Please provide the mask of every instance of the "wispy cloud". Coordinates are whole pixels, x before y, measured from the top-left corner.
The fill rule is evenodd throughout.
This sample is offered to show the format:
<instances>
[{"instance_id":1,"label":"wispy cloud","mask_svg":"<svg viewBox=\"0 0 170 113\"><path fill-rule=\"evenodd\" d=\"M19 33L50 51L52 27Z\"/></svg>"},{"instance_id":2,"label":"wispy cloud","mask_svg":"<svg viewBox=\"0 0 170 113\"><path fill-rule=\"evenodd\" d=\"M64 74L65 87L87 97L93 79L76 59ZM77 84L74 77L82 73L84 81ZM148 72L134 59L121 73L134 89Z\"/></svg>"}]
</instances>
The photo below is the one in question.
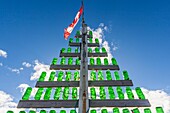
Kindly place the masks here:
<instances>
[{"instance_id":1,"label":"wispy cloud","mask_svg":"<svg viewBox=\"0 0 170 113\"><path fill-rule=\"evenodd\" d=\"M0 61L0 66L4 66L3 65Z\"/></svg>"},{"instance_id":2,"label":"wispy cloud","mask_svg":"<svg viewBox=\"0 0 170 113\"><path fill-rule=\"evenodd\" d=\"M28 68L32 66L31 64L27 62L23 62L22 65Z\"/></svg>"},{"instance_id":3,"label":"wispy cloud","mask_svg":"<svg viewBox=\"0 0 170 113\"><path fill-rule=\"evenodd\" d=\"M0 56L5 57L3 58L7 58L7 52L3 50L0 49Z\"/></svg>"},{"instance_id":4,"label":"wispy cloud","mask_svg":"<svg viewBox=\"0 0 170 113\"><path fill-rule=\"evenodd\" d=\"M17 68L13 68L6 66L6 68L12 72L17 73L15 74L20 74L20 72L24 69L22 67L18 69Z\"/></svg>"}]
</instances>

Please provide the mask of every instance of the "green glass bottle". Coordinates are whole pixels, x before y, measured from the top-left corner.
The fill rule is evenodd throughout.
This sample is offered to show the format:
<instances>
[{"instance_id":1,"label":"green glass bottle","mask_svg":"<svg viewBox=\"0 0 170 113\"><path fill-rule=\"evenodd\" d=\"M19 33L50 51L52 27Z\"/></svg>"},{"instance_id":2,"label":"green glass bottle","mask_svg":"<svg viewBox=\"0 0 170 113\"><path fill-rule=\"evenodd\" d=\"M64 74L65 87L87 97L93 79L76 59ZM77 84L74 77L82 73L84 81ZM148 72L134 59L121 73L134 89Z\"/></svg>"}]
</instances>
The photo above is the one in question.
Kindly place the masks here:
<instances>
[{"instance_id":1,"label":"green glass bottle","mask_svg":"<svg viewBox=\"0 0 170 113\"><path fill-rule=\"evenodd\" d=\"M76 36L80 36L80 31L77 31L76 34Z\"/></svg>"},{"instance_id":2,"label":"green glass bottle","mask_svg":"<svg viewBox=\"0 0 170 113\"><path fill-rule=\"evenodd\" d=\"M46 110L41 110L40 113L47 113Z\"/></svg>"},{"instance_id":3,"label":"green glass bottle","mask_svg":"<svg viewBox=\"0 0 170 113\"><path fill-rule=\"evenodd\" d=\"M15 113L13 111L9 110L8 109L7 113Z\"/></svg>"},{"instance_id":4,"label":"green glass bottle","mask_svg":"<svg viewBox=\"0 0 170 113\"><path fill-rule=\"evenodd\" d=\"M134 96L130 87L126 87L126 92L129 99L134 99Z\"/></svg>"},{"instance_id":5,"label":"green glass bottle","mask_svg":"<svg viewBox=\"0 0 170 113\"><path fill-rule=\"evenodd\" d=\"M44 90L44 88L38 88L38 89L35 95L34 99L36 100L40 100Z\"/></svg>"},{"instance_id":6,"label":"green glass bottle","mask_svg":"<svg viewBox=\"0 0 170 113\"><path fill-rule=\"evenodd\" d=\"M117 108L113 108L113 113L120 113L119 108L115 107Z\"/></svg>"},{"instance_id":7,"label":"green glass bottle","mask_svg":"<svg viewBox=\"0 0 170 113\"><path fill-rule=\"evenodd\" d=\"M73 65L73 58L71 57L69 58L68 59L68 65Z\"/></svg>"},{"instance_id":8,"label":"green glass bottle","mask_svg":"<svg viewBox=\"0 0 170 113\"><path fill-rule=\"evenodd\" d=\"M46 76L46 72L42 72L38 81L44 81Z\"/></svg>"},{"instance_id":9,"label":"green glass bottle","mask_svg":"<svg viewBox=\"0 0 170 113\"><path fill-rule=\"evenodd\" d=\"M27 113L25 111L21 111L18 113Z\"/></svg>"},{"instance_id":10,"label":"green glass bottle","mask_svg":"<svg viewBox=\"0 0 170 113\"><path fill-rule=\"evenodd\" d=\"M62 89L61 87L56 87L56 90L54 94L54 100L59 100Z\"/></svg>"},{"instance_id":11,"label":"green glass bottle","mask_svg":"<svg viewBox=\"0 0 170 113\"><path fill-rule=\"evenodd\" d=\"M62 81L64 74L64 72L63 71L59 71L57 81Z\"/></svg>"},{"instance_id":12,"label":"green glass bottle","mask_svg":"<svg viewBox=\"0 0 170 113\"><path fill-rule=\"evenodd\" d=\"M93 70L92 70L90 75L92 76L90 76L91 80L96 80L96 72Z\"/></svg>"},{"instance_id":13,"label":"green glass bottle","mask_svg":"<svg viewBox=\"0 0 170 113\"><path fill-rule=\"evenodd\" d=\"M57 63L57 58L53 58L52 63L52 65L56 65Z\"/></svg>"},{"instance_id":14,"label":"green glass bottle","mask_svg":"<svg viewBox=\"0 0 170 113\"><path fill-rule=\"evenodd\" d=\"M56 113L56 111L54 110L50 110L50 112L48 113Z\"/></svg>"},{"instance_id":15,"label":"green glass bottle","mask_svg":"<svg viewBox=\"0 0 170 113\"><path fill-rule=\"evenodd\" d=\"M90 65L94 65L94 58L90 58Z\"/></svg>"},{"instance_id":16,"label":"green glass bottle","mask_svg":"<svg viewBox=\"0 0 170 113\"><path fill-rule=\"evenodd\" d=\"M66 113L66 110L61 110L60 113Z\"/></svg>"},{"instance_id":17,"label":"green glass bottle","mask_svg":"<svg viewBox=\"0 0 170 113\"><path fill-rule=\"evenodd\" d=\"M164 113L164 111L162 107L156 107L156 112L159 113Z\"/></svg>"},{"instance_id":18,"label":"green glass bottle","mask_svg":"<svg viewBox=\"0 0 170 113\"><path fill-rule=\"evenodd\" d=\"M75 51L75 53L78 53L78 48L76 48Z\"/></svg>"},{"instance_id":19,"label":"green glass bottle","mask_svg":"<svg viewBox=\"0 0 170 113\"><path fill-rule=\"evenodd\" d=\"M97 61L97 65L101 65L101 59L99 57L95 60Z\"/></svg>"},{"instance_id":20,"label":"green glass bottle","mask_svg":"<svg viewBox=\"0 0 170 113\"><path fill-rule=\"evenodd\" d=\"M108 88L109 96L110 99L115 99L115 94L113 89L110 85Z\"/></svg>"},{"instance_id":21,"label":"green glass bottle","mask_svg":"<svg viewBox=\"0 0 170 113\"><path fill-rule=\"evenodd\" d=\"M36 111L30 110L29 113L36 113Z\"/></svg>"},{"instance_id":22,"label":"green glass bottle","mask_svg":"<svg viewBox=\"0 0 170 113\"><path fill-rule=\"evenodd\" d=\"M92 48L88 48L88 52L91 53L92 53Z\"/></svg>"},{"instance_id":23,"label":"green glass bottle","mask_svg":"<svg viewBox=\"0 0 170 113\"><path fill-rule=\"evenodd\" d=\"M63 100L68 100L69 94L69 87L65 87L64 89L63 96Z\"/></svg>"},{"instance_id":24,"label":"green glass bottle","mask_svg":"<svg viewBox=\"0 0 170 113\"><path fill-rule=\"evenodd\" d=\"M70 46L67 50L67 53L71 53L71 49Z\"/></svg>"},{"instance_id":25,"label":"green glass bottle","mask_svg":"<svg viewBox=\"0 0 170 113\"><path fill-rule=\"evenodd\" d=\"M74 74L74 80L76 81L80 80L80 76L79 71L75 71Z\"/></svg>"},{"instance_id":26,"label":"green glass bottle","mask_svg":"<svg viewBox=\"0 0 170 113\"><path fill-rule=\"evenodd\" d=\"M141 87L136 87L135 89L139 99L145 99L145 97L141 89L139 88Z\"/></svg>"},{"instance_id":27,"label":"green glass bottle","mask_svg":"<svg viewBox=\"0 0 170 113\"><path fill-rule=\"evenodd\" d=\"M102 108L101 113L108 113L107 109L103 109Z\"/></svg>"},{"instance_id":28,"label":"green glass bottle","mask_svg":"<svg viewBox=\"0 0 170 113\"><path fill-rule=\"evenodd\" d=\"M112 64L114 65L118 65L116 59L114 58L110 59L112 60Z\"/></svg>"},{"instance_id":29,"label":"green glass bottle","mask_svg":"<svg viewBox=\"0 0 170 113\"><path fill-rule=\"evenodd\" d=\"M73 100L77 100L77 89L78 88L74 87L72 89L72 98Z\"/></svg>"},{"instance_id":30,"label":"green glass bottle","mask_svg":"<svg viewBox=\"0 0 170 113\"><path fill-rule=\"evenodd\" d=\"M70 110L70 113L77 113L76 110Z\"/></svg>"},{"instance_id":31,"label":"green glass bottle","mask_svg":"<svg viewBox=\"0 0 170 113\"><path fill-rule=\"evenodd\" d=\"M132 110L133 112L134 113L140 113L139 109L137 108L136 108Z\"/></svg>"},{"instance_id":32,"label":"green glass bottle","mask_svg":"<svg viewBox=\"0 0 170 113\"><path fill-rule=\"evenodd\" d=\"M95 43L99 43L99 39L97 37L95 40Z\"/></svg>"},{"instance_id":33,"label":"green glass bottle","mask_svg":"<svg viewBox=\"0 0 170 113\"><path fill-rule=\"evenodd\" d=\"M152 113L150 109L149 108L145 108L144 111L144 113Z\"/></svg>"},{"instance_id":34,"label":"green glass bottle","mask_svg":"<svg viewBox=\"0 0 170 113\"><path fill-rule=\"evenodd\" d=\"M104 65L108 65L109 63L108 64L108 59L106 58L104 58Z\"/></svg>"},{"instance_id":35,"label":"green glass bottle","mask_svg":"<svg viewBox=\"0 0 170 113\"><path fill-rule=\"evenodd\" d=\"M22 100L29 100L30 94L31 96L32 88L30 87L28 87L25 92L22 98Z\"/></svg>"},{"instance_id":36,"label":"green glass bottle","mask_svg":"<svg viewBox=\"0 0 170 113\"><path fill-rule=\"evenodd\" d=\"M100 99L106 99L106 95L105 90L103 86L100 86L99 90L100 92L99 91L100 97Z\"/></svg>"},{"instance_id":37,"label":"green glass bottle","mask_svg":"<svg viewBox=\"0 0 170 113\"><path fill-rule=\"evenodd\" d=\"M94 37L93 36L93 35L92 31L89 31L90 38Z\"/></svg>"},{"instance_id":38,"label":"green glass bottle","mask_svg":"<svg viewBox=\"0 0 170 113\"><path fill-rule=\"evenodd\" d=\"M112 80L112 78L110 70L107 70L106 72L106 76L107 80Z\"/></svg>"},{"instance_id":39,"label":"green glass bottle","mask_svg":"<svg viewBox=\"0 0 170 113\"><path fill-rule=\"evenodd\" d=\"M123 109L123 113L129 113L131 112L127 109Z\"/></svg>"},{"instance_id":40,"label":"green glass bottle","mask_svg":"<svg viewBox=\"0 0 170 113\"><path fill-rule=\"evenodd\" d=\"M129 76L127 71L123 71L124 80L129 80Z\"/></svg>"},{"instance_id":41,"label":"green glass bottle","mask_svg":"<svg viewBox=\"0 0 170 113\"><path fill-rule=\"evenodd\" d=\"M115 80L120 80L120 77L118 72L116 70L114 73Z\"/></svg>"},{"instance_id":42,"label":"green glass bottle","mask_svg":"<svg viewBox=\"0 0 170 113\"><path fill-rule=\"evenodd\" d=\"M65 53L66 49L64 48L62 48L61 51L61 53Z\"/></svg>"},{"instance_id":43,"label":"green glass bottle","mask_svg":"<svg viewBox=\"0 0 170 113\"><path fill-rule=\"evenodd\" d=\"M103 46L102 49L102 53L106 53L106 50Z\"/></svg>"},{"instance_id":44,"label":"green glass bottle","mask_svg":"<svg viewBox=\"0 0 170 113\"><path fill-rule=\"evenodd\" d=\"M104 80L104 78L103 74L101 70L99 70L98 73L98 80Z\"/></svg>"},{"instance_id":45,"label":"green glass bottle","mask_svg":"<svg viewBox=\"0 0 170 113\"><path fill-rule=\"evenodd\" d=\"M53 70L50 74L49 81L54 81L54 79L56 74Z\"/></svg>"},{"instance_id":46,"label":"green glass bottle","mask_svg":"<svg viewBox=\"0 0 170 113\"><path fill-rule=\"evenodd\" d=\"M80 65L80 61L78 57L76 60L76 65Z\"/></svg>"},{"instance_id":47,"label":"green glass bottle","mask_svg":"<svg viewBox=\"0 0 170 113\"><path fill-rule=\"evenodd\" d=\"M63 57L62 56L60 64L63 65L67 64L66 63L66 59L67 58Z\"/></svg>"},{"instance_id":48,"label":"green glass bottle","mask_svg":"<svg viewBox=\"0 0 170 113\"><path fill-rule=\"evenodd\" d=\"M91 113L97 113L95 109L94 109L89 112Z\"/></svg>"},{"instance_id":49,"label":"green glass bottle","mask_svg":"<svg viewBox=\"0 0 170 113\"><path fill-rule=\"evenodd\" d=\"M72 43L73 42L73 38L70 38L69 41L69 43Z\"/></svg>"},{"instance_id":50,"label":"green glass bottle","mask_svg":"<svg viewBox=\"0 0 170 113\"><path fill-rule=\"evenodd\" d=\"M47 88L44 96L44 100L49 100L50 98L51 93L52 89L53 88Z\"/></svg>"},{"instance_id":51,"label":"green glass bottle","mask_svg":"<svg viewBox=\"0 0 170 113\"><path fill-rule=\"evenodd\" d=\"M122 89L119 85L116 90L117 90L117 93L120 100L123 100L124 98L124 92L123 94Z\"/></svg>"},{"instance_id":52,"label":"green glass bottle","mask_svg":"<svg viewBox=\"0 0 170 113\"><path fill-rule=\"evenodd\" d=\"M71 79L71 75L73 74L69 71L66 72L66 77L65 81L70 81Z\"/></svg>"},{"instance_id":53,"label":"green glass bottle","mask_svg":"<svg viewBox=\"0 0 170 113\"><path fill-rule=\"evenodd\" d=\"M79 38L76 38L76 43L79 43Z\"/></svg>"},{"instance_id":54,"label":"green glass bottle","mask_svg":"<svg viewBox=\"0 0 170 113\"><path fill-rule=\"evenodd\" d=\"M93 88L90 88L91 95L91 99L94 100L96 99L96 93L95 88L91 87Z\"/></svg>"},{"instance_id":55,"label":"green glass bottle","mask_svg":"<svg viewBox=\"0 0 170 113\"><path fill-rule=\"evenodd\" d=\"M100 51L98 47L96 47L95 50L96 53L100 53Z\"/></svg>"},{"instance_id":56,"label":"green glass bottle","mask_svg":"<svg viewBox=\"0 0 170 113\"><path fill-rule=\"evenodd\" d=\"M89 38L89 43L93 43L93 42L92 38Z\"/></svg>"}]
</instances>

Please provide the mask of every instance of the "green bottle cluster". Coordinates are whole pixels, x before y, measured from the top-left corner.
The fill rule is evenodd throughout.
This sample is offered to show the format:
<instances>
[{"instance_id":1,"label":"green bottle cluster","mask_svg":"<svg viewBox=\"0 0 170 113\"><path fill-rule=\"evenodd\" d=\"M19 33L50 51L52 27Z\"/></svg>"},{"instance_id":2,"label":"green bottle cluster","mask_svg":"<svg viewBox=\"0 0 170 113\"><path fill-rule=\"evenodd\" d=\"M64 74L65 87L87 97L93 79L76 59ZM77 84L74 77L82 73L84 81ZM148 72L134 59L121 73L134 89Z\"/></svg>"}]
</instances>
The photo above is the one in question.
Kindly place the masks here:
<instances>
[{"instance_id":1,"label":"green bottle cluster","mask_svg":"<svg viewBox=\"0 0 170 113\"><path fill-rule=\"evenodd\" d=\"M89 34L90 38L93 38L93 32L91 31L89 31Z\"/></svg>"},{"instance_id":2,"label":"green bottle cluster","mask_svg":"<svg viewBox=\"0 0 170 113\"><path fill-rule=\"evenodd\" d=\"M126 92L129 99L133 100L134 98L133 92L132 91L130 87L126 87Z\"/></svg>"},{"instance_id":3,"label":"green bottle cluster","mask_svg":"<svg viewBox=\"0 0 170 113\"><path fill-rule=\"evenodd\" d=\"M40 76L38 81L44 81L46 76L46 72L42 72Z\"/></svg>"},{"instance_id":4,"label":"green bottle cluster","mask_svg":"<svg viewBox=\"0 0 170 113\"><path fill-rule=\"evenodd\" d=\"M124 99L124 92L123 94L122 89L119 85L116 89L117 91L118 97L121 101L122 100Z\"/></svg>"},{"instance_id":5,"label":"green bottle cluster","mask_svg":"<svg viewBox=\"0 0 170 113\"><path fill-rule=\"evenodd\" d=\"M65 87L64 89L63 96L63 100L68 100L69 94L69 87Z\"/></svg>"},{"instance_id":6,"label":"green bottle cluster","mask_svg":"<svg viewBox=\"0 0 170 113\"><path fill-rule=\"evenodd\" d=\"M94 87L90 88L91 95L91 99L94 100L96 99L96 91Z\"/></svg>"},{"instance_id":7,"label":"green bottle cluster","mask_svg":"<svg viewBox=\"0 0 170 113\"><path fill-rule=\"evenodd\" d=\"M58 75L57 81L62 81L64 74L64 72L62 71L60 71L59 70Z\"/></svg>"},{"instance_id":8,"label":"green bottle cluster","mask_svg":"<svg viewBox=\"0 0 170 113\"><path fill-rule=\"evenodd\" d=\"M95 50L96 53L100 53L100 51L98 47L96 47Z\"/></svg>"},{"instance_id":9,"label":"green bottle cluster","mask_svg":"<svg viewBox=\"0 0 170 113\"><path fill-rule=\"evenodd\" d=\"M34 99L36 100L40 100L44 90L44 88L38 88L38 89L35 95Z\"/></svg>"},{"instance_id":10,"label":"green bottle cluster","mask_svg":"<svg viewBox=\"0 0 170 113\"><path fill-rule=\"evenodd\" d=\"M76 38L76 43L79 43L79 38Z\"/></svg>"},{"instance_id":11,"label":"green bottle cluster","mask_svg":"<svg viewBox=\"0 0 170 113\"><path fill-rule=\"evenodd\" d=\"M92 48L88 48L88 52L91 53L92 53Z\"/></svg>"},{"instance_id":12,"label":"green bottle cluster","mask_svg":"<svg viewBox=\"0 0 170 113\"><path fill-rule=\"evenodd\" d=\"M100 99L104 100L102 99L106 99L106 97L105 88L102 86L101 85L99 89Z\"/></svg>"},{"instance_id":13,"label":"green bottle cluster","mask_svg":"<svg viewBox=\"0 0 170 113\"><path fill-rule=\"evenodd\" d=\"M47 88L44 96L44 100L49 100L50 99L51 91L52 93L52 88Z\"/></svg>"},{"instance_id":14,"label":"green bottle cluster","mask_svg":"<svg viewBox=\"0 0 170 113\"><path fill-rule=\"evenodd\" d=\"M90 58L90 65L95 65L95 63L94 58Z\"/></svg>"},{"instance_id":15,"label":"green bottle cluster","mask_svg":"<svg viewBox=\"0 0 170 113\"><path fill-rule=\"evenodd\" d=\"M56 111L54 110L50 110L50 112L48 113L56 113Z\"/></svg>"},{"instance_id":16,"label":"green bottle cluster","mask_svg":"<svg viewBox=\"0 0 170 113\"><path fill-rule=\"evenodd\" d=\"M80 80L80 76L79 71L75 71L74 74L74 81L76 81Z\"/></svg>"},{"instance_id":17,"label":"green bottle cluster","mask_svg":"<svg viewBox=\"0 0 170 113\"><path fill-rule=\"evenodd\" d=\"M144 111L144 113L152 113L150 109L149 108L145 108Z\"/></svg>"},{"instance_id":18,"label":"green bottle cluster","mask_svg":"<svg viewBox=\"0 0 170 113\"><path fill-rule=\"evenodd\" d=\"M69 41L69 43L73 43L73 38L70 38Z\"/></svg>"},{"instance_id":19,"label":"green bottle cluster","mask_svg":"<svg viewBox=\"0 0 170 113\"><path fill-rule=\"evenodd\" d=\"M36 113L36 111L30 110L29 113Z\"/></svg>"},{"instance_id":20,"label":"green bottle cluster","mask_svg":"<svg viewBox=\"0 0 170 113\"><path fill-rule=\"evenodd\" d=\"M129 109L123 109L123 113L130 113Z\"/></svg>"},{"instance_id":21,"label":"green bottle cluster","mask_svg":"<svg viewBox=\"0 0 170 113\"><path fill-rule=\"evenodd\" d=\"M98 80L104 80L103 72L100 70L98 72Z\"/></svg>"},{"instance_id":22,"label":"green bottle cluster","mask_svg":"<svg viewBox=\"0 0 170 113\"><path fill-rule=\"evenodd\" d=\"M78 88L74 87L72 89L72 98L73 100L77 100L78 95L77 94L77 89Z\"/></svg>"},{"instance_id":23,"label":"green bottle cluster","mask_svg":"<svg viewBox=\"0 0 170 113\"><path fill-rule=\"evenodd\" d=\"M110 70L107 70L106 72L106 76L107 80L112 80L112 78Z\"/></svg>"},{"instance_id":24,"label":"green bottle cluster","mask_svg":"<svg viewBox=\"0 0 170 113\"><path fill-rule=\"evenodd\" d=\"M96 72L93 70L92 69L90 76L91 81L92 80L96 80Z\"/></svg>"},{"instance_id":25,"label":"green bottle cluster","mask_svg":"<svg viewBox=\"0 0 170 113\"><path fill-rule=\"evenodd\" d=\"M46 110L41 110L40 113L47 113Z\"/></svg>"},{"instance_id":26,"label":"green bottle cluster","mask_svg":"<svg viewBox=\"0 0 170 113\"><path fill-rule=\"evenodd\" d=\"M60 63L61 65L65 65L66 63L66 58L64 57L62 57Z\"/></svg>"},{"instance_id":27,"label":"green bottle cluster","mask_svg":"<svg viewBox=\"0 0 170 113\"><path fill-rule=\"evenodd\" d=\"M60 113L66 113L66 110L60 110Z\"/></svg>"},{"instance_id":28,"label":"green bottle cluster","mask_svg":"<svg viewBox=\"0 0 170 113\"><path fill-rule=\"evenodd\" d=\"M102 53L107 53L106 49L103 47L102 48Z\"/></svg>"},{"instance_id":29,"label":"green bottle cluster","mask_svg":"<svg viewBox=\"0 0 170 113\"><path fill-rule=\"evenodd\" d=\"M66 77L65 81L70 81L71 79L71 75L73 74L69 71L66 72Z\"/></svg>"},{"instance_id":30,"label":"green bottle cluster","mask_svg":"<svg viewBox=\"0 0 170 113\"><path fill-rule=\"evenodd\" d=\"M79 32L78 30L76 33L76 36L80 36L81 34L80 30Z\"/></svg>"},{"instance_id":31,"label":"green bottle cluster","mask_svg":"<svg viewBox=\"0 0 170 113\"><path fill-rule=\"evenodd\" d=\"M75 53L78 53L78 48L76 48L75 51Z\"/></svg>"},{"instance_id":32,"label":"green bottle cluster","mask_svg":"<svg viewBox=\"0 0 170 113\"><path fill-rule=\"evenodd\" d=\"M18 113L27 113L25 111L21 111Z\"/></svg>"},{"instance_id":33,"label":"green bottle cluster","mask_svg":"<svg viewBox=\"0 0 170 113\"><path fill-rule=\"evenodd\" d=\"M115 99L115 94L113 89L110 85L108 88L109 96L110 99Z\"/></svg>"},{"instance_id":34,"label":"green bottle cluster","mask_svg":"<svg viewBox=\"0 0 170 113\"><path fill-rule=\"evenodd\" d=\"M117 108L113 108L113 113L120 113L119 108L115 107Z\"/></svg>"},{"instance_id":35,"label":"green bottle cluster","mask_svg":"<svg viewBox=\"0 0 170 113\"><path fill-rule=\"evenodd\" d=\"M59 100L62 89L61 87L56 87L56 89L54 95L54 100Z\"/></svg>"},{"instance_id":36,"label":"green bottle cluster","mask_svg":"<svg viewBox=\"0 0 170 113\"><path fill-rule=\"evenodd\" d=\"M95 43L99 43L99 39L97 37L95 40Z\"/></svg>"},{"instance_id":37,"label":"green bottle cluster","mask_svg":"<svg viewBox=\"0 0 170 113\"><path fill-rule=\"evenodd\" d=\"M156 112L159 113L164 113L163 108L161 107L156 107Z\"/></svg>"},{"instance_id":38,"label":"green bottle cluster","mask_svg":"<svg viewBox=\"0 0 170 113\"><path fill-rule=\"evenodd\" d=\"M93 42L92 38L89 38L89 43L93 43Z\"/></svg>"},{"instance_id":39,"label":"green bottle cluster","mask_svg":"<svg viewBox=\"0 0 170 113\"><path fill-rule=\"evenodd\" d=\"M78 57L76 60L76 65L80 65L80 59Z\"/></svg>"},{"instance_id":40,"label":"green bottle cluster","mask_svg":"<svg viewBox=\"0 0 170 113\"><path fill-rule=\"evenodd\" d=\"M101 65L101 60L98 56L98 58L96 58L97 65Z\"/></svg>"},{"instance_id":41,"label":"green bottle cluster","mask_svg":"<svg viewBox=\"0 0 170 113\"><path fill-rule=\"evenodd\" d=\"M70 113L77 113L76 110L70 110Z\"/></svg>"},{"instance_id":42,"label":"green bottle cluster","mask_svg":"<svg viewBox=\"0 0 170 113\"><path fill-rule=\"evenodd\" d=\"M114 58L110 59L112 60L112 64L114 65L118 65L116 59Z\"/></svg>"},{"instance_id":43,"label":"green bottle cluster","mask_svg":"<svg viewBox=\"0 0 170 113\"><path fill-rule=\"evenodd\" d=\"M61 53L66 53L66 48L62 48L61 51Z\"/></svg>"},{"instance_id":44,"label":"green bottle cluster","mask_svg":"<svg viewBox=\"0 0 170 113\"><path fill-rule=\"evenodd\" d=\"M108 113L107 109L103 109L102 108L101 113Z\"/></svg>"},{"instance_id":45,"label":"green bottle cluster","mask_svg":"<svg viewBox=\"0 0 170 113\"><path fill-rule=\"evenodd\" d=\"M123 73L124 80L129 80L129 76L127 71L124 70Z\"/></svg>"},{"instance_id":46,"label":"green bottle cluster","mask_svg":"<svg viewBox=\"0 0 170 113\"><path fill-rule=\"evenodd\" d=\"M120 77L118 71L115 71L114 74L115 80L120 80Z\"/></svg>"},{"instance_id":47,"label":"green bottle cluster","mask_svg":"<svg viewBox=\"0 0 170 113\"><path fill-rule=\"evenodd\" d=\"M106 58L104 58L104 65L108 65L109 63L108 64L108 59Z\"/></svg>"},{"instance_id":48,"label":"green bottle cluster","mask_svg":"<svg viewBox=\"0 0 170 113\"><path fill-rule=\"evenodd\" d=\"M68 59L68 65L73 65L73 59L74 58L70 57Z\"/></svg>"},{"instance_id":49,"label":"green bottle cluster","mask_svg":"<svg viewBox=\"0 0 170 113\"><path fill-rule=\"evenodd\" d=\"M136 108L132 110L133 112L134 113L140 113L139 109L137 108Z\"/></svg>"},{"instance_id":50,"label":"green bottle cluster","mask_svg":"<svg viewBox=\"0 0 170 113\"><path fill-rule=\"evenodd\" d=\"M72 50L70 46L67 50L67 53L71 53L71 49Z\"/></svg>"},{"instance_id":51,"label":"green bottle cluster","mask_svg":"<svg viewBox=\"0 0 170 113\"><path fill-rule=\"evenodd\" d=\"M29 100L30 94L31 96L32 88L30 87L28 87L25 92L22 98L22 100Z\"/></svg>"},{"instance_id":52,"label":"green bottle cluster","mask_svg":"<svg viewBox=\"0 0 170 113\"><path fill-rule=\"evenodd\" d=\"M52 63L52 65L56 65L57 63L57 58L53 58Z\"/></svg>"},{"instance_id":53,"label":"green bottle cluster","mask_svg":"<svg viewBox=\"0 0 170 113\"><path fill-rule=\"evenodd\" d=\"M49 81L54 81L56 73L53 71L50 73Z\"/></svg>"},{"instance_id":54,"label":"green bottle cluster","mask_svg":"<svg viewBox=\"0 0 170 113\"><path fill-rule=\"evenodd\" d=\"M140 87L136 87L135 89L139 99L145 99L145 97Z\"/></svg>"},{"instance_id":55,"label":"green bottle cluster","mask_svg":"<svg viewBox=\"0 0 170 113\"><path fill-rule=\"evenodd\" d=\"M93 109L93 110L90 111L90 113L97 113L97 111Z\"/></svg>"}]
</instances>

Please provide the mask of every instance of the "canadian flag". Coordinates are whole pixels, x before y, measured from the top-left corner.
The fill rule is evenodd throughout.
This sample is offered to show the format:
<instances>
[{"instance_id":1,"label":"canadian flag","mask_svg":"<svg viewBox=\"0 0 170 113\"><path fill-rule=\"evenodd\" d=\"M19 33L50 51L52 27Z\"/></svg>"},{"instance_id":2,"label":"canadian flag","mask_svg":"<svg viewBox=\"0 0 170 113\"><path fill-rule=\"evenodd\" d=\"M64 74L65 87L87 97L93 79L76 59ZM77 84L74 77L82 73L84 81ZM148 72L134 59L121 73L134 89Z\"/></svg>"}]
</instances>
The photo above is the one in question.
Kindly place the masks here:
<instances>
[{"instance_id":1,"label":"canadian flag","mask_svg":"<svg viewBox=\"0 0 170 113\"><path fill-rule=\"evenodd\" d=\"M64 29L64 38L67 40L69 36L78 22L81 15L82 15L83 11L83 7L82 5L76 16L72 23L67 27L69 28Z\"/></svg>"}]
</instances>

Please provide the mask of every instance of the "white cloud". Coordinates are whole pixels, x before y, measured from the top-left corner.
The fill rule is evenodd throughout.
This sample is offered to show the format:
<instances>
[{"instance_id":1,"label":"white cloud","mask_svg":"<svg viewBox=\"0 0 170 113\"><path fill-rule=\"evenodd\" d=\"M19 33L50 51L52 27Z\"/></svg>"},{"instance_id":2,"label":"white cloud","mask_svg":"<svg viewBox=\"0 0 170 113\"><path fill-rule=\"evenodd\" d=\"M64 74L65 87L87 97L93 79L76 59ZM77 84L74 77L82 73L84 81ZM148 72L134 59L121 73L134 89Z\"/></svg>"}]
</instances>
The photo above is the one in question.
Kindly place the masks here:
<instances>
[{"instance_id":1,"label":"white cloud","mask_svg":"<svg viewBox=\"0 0 170 113\"><path fill-rule=\"evenodd\" d=\"M3 58L7 58L7 52L3 50L0 49L0 56L5 57Z\"/></svg>"},{"instance_id":2,"label":"white cloud","mask_svg":"<svg viewBox=\"0 0 170 113\"><path fill-rule=\"evenodd\" d=\"M15 103L13 97L12 96L8 94L3 91L0 91L0 113L5 113L9 110L11 110L15 112L19 112L20 111L16 109L17 103Z\"/></svg>"},{"instance_id":3,"label":"white cloud","mask_svg":"<svg viewBox=\"0 0 170 113\"><path fill-rule=\"evenodd\" d=\"M0 66L4 66L3 65L0 61Z\"/></svg>"},{"instance_id":4,"label":"white cloud","mask_svg":"<svg viewBox=\"0 0 170 113\"><path fill-rule=\"evenodd\" d=\"M31 67L31 64L26 62L23 62L22 65L28 68Z\"/></svg>"},{"instance_id":5,"label":"white cloud","mask_svg":"<svg viewBox=\"0 0 170 113\"><path fill-rule=\"evenodd\" d=\"M20 72L24 69L22 67L18 69L16 68L12 68L7 66L6 68L10 70L12 72L16 72L14 73L20 74Z\"/></svg>"},{"instance_id":6,"label":"white cloud","mask_svg":"<svg viewBox=\"0 0 170 113\"><path fill-rule=\"evenodd\" d=\"M18 75L20 72L20 70L18 69L11 69L12 72L16 72Z\"/></svg>"},{"instance_id":7,"label":"white cloud","mask_svg":"<svg viewBox=\"0 0 170 113\"><path fill-rule=\"evenodd\" d=\"M41 63L37 60L35 60L35 62L34 71L35 71L31 77L30 80L37 80L40 76L43 71L45 71L47 73L47 77L45 78L49 78L51 72L53 71L49 70L50 66L51 65L46 65L42 63Z\"/></svg>"}]
</instances>

